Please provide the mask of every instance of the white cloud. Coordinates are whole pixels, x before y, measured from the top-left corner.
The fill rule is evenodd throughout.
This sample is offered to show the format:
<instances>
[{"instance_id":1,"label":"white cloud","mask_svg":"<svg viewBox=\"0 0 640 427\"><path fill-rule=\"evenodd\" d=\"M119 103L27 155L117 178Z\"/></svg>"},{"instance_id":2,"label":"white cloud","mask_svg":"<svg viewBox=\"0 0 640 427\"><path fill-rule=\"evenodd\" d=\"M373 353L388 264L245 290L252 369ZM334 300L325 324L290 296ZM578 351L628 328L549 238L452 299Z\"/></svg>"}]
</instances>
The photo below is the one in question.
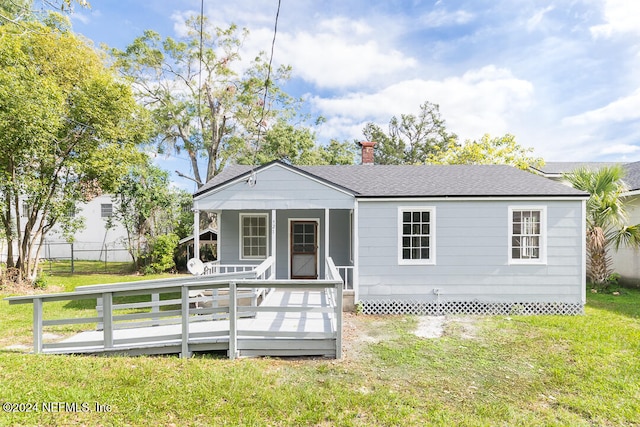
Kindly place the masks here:
<instances>
[{"instance_id":1,"label":"white cloud","mask_svg":"<svg viewBox=\"0 0 640 427\"><path fill-rule=\"evenodd\" d=\"M640 147L634 145L626 144L617 144L608 146L601 150L600 154L604 155L619 154L631 154L636 153L640 151Z\"/></svg>"},{"instance_id":2,"label":"white cloud","mask_svg":"<svg viewBox=\"0 0 640 427\"><path fill-rule=\"evenodd\" d=\"M320 19L310 22L309 26L303 29L287 27L280 23L275 45L274 64L283 63L292 66L294 75L320 88L331 88L338 89L367 86L400 72L414 68L417 64L417 60L376 39L377 34L384 40L387 34L380 33L364 20L347 18L343 16L334 16L328 19ZM243 67L261 51L269 52L273 36L273 23L254 18L254 26L244 43L241 55L243 59ZM183 11L172 14L175 34L182 37L187 34L186 20L194 11ZM224 25L213 21L211 25Z\"/></svg>"},{"instance_id":3,"label":"white cloud","mask_svg":"<svg viewBox=\"0 0 640 427\"><path fill-rule=\"evenodd\" d=\"M640 34L640 25L638 25L638 17L640 17L640 2L627 0L605 0L604 5L604 19L606 23L590 27L592 37L597 38L607 38L611 37L616 33L633 33Z\"/></svg>"},{"instance_id":4,"label":"white cloud","mask_svg":"<svg viewBox=\"0 0 640 427\"><path fill-rule=\"evenodd\" d=\"M431 80L415 79L402 81L391 85L375 93L351 93L346 96L333 98L311 97L310 101L318 113L335 119L329 121L323 126L331 130L321 130L320 135L331 132L343 134L345 138L360 138L363 124L371 120L385 126L393 115L416 114L422 102L429 101L440 105L442 117L446 120L448 129L458 134L462 140L477 138L486 133L498 134L510 131L508 121L510 117L527 109L533 96L533 86L530 82L516 78L510 71L490 65L476 70L472 70L459 77L452 77L441 80Z\"/></svg>"},{"instance_id":5,"label":"white cloud","mask_svg":"<svg viewBox=\"0 0 640 427\"><path fill-rule=\"evenodd\" d=\"M358 87L369 85L377 78L384 77L415 67L417 62L414 58L408 57L397 50L384 48L375 40L360 41L346 35L334 32L320 32L316 33L300 32L296 34L281 34L278 39L278 57L283 58L292 66L295 75L322 88L333 88Z\"/></svg>"},{"instance_id":6,"label":"white cloud","mask_svg":"<svg viewBox=\"0 0 640 427\"><path fill-rule=\"evenodd\" d=\"M614 101L603 107L576 115L567 117L562 120L563 124L576 126L600 124L605 123L612 123L636 119L640 119L640 89L638 89L630 95Z\"/></svg>"},{"instance_id":7,"label":"white cloud","mask_svg":"<svg viewBox=\"0 0 640 427\"><path fill-rule=\"evenodd\" d=\"M426 27L440 27L454 25L461 25L469 22L474 19L474 15L464 10L458 10L453 12L449 12L441 9L430 12L422 16L420 20Z\"/></svg>"},{"instance_id":8,"label":"white cloud","mask_svg":"<svg viewBox=\"0 0 640 427\"><path fill-rule=\"evenodd\" d=\"M537 11L527 22L527 27L528 31L532 31L539 27L544 18L546 14L554 10L556 8L553 6L548 6L545 8Z\"/></svg>"},{"instance_id":9,"label":"white cloud","mask_svg":"<svg viewBox=\"0 0 640 427\"><path fill-rule=\"evenodd\" d=\"M81 23L86 25L90 23L91 22L91 18L88 14L74 12L71 16L72 21L77 21Z\"/></svg>"}]
</instances>

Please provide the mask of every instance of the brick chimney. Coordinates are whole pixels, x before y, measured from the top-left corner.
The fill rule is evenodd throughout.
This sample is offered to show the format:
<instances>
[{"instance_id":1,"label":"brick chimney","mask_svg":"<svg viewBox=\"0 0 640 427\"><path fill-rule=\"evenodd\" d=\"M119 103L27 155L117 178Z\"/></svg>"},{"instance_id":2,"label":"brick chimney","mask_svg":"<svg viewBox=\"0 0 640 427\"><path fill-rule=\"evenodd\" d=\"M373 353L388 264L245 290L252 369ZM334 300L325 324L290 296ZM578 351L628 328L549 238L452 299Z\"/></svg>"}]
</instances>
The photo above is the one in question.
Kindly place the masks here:
<instances>
[{"instance_id":1,"label":"brick chimney","mask_svg":"<svg viewBox=\"0 0 640 427\"><path fill-rule=\"evenodd\" d=\"M359 143L362 149L362 165L374 165L374 147L377 142L367 141L363 141Z\"/></svg>"}]
</instances>

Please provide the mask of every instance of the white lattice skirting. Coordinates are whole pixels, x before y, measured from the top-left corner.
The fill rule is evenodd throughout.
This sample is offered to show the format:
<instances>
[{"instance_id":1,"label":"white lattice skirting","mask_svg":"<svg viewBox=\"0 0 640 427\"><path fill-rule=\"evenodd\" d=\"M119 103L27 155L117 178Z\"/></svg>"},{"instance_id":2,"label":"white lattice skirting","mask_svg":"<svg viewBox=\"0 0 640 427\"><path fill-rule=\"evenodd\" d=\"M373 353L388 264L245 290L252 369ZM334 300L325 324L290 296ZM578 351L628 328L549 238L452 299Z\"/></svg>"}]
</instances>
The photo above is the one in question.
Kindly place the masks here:
<instances>
[{"instance_id":1,"label":"white lattice skirting","mask_svg":"<svg viewBox=\"0 0 640 427\"><path fill-rule=\"evenodd\" d=\"M441 302L408 300L361 300L360 304L362 313L375 315L390 314L435 315L455 314L478 315L584 315L584 306L580 303L538 302L523 302L519 303L511 302L454 301Z\"/></svg>"}]
</instances>

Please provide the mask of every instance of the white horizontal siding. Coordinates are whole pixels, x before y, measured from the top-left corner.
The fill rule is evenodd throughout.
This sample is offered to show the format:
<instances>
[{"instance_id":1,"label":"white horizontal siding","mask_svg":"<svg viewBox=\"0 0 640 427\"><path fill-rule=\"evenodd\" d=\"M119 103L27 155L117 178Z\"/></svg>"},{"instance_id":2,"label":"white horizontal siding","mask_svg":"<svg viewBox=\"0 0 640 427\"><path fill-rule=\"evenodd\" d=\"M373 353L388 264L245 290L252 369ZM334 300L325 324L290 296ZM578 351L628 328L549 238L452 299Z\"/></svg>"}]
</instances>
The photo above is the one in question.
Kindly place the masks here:
<instances>
[{"instance_id":1,"label":"white horizontal siding","mask_svg":"<svg viewBox=\"0 0 640 427\"><path fill-rule=\"evenodd\" d=\"M434 288L440 292L440 300L469 300L531 302L535 301L580 302L582 289L581 216L581 201L524 202L520 201L448 201L399 203L403 206L436 207L435 249L436 257L435 265L397 265L398 239L397 202L376 201L368 202L359 203L359 249L360 299L412 299L435 300ZM547 206L547 263L540 265L510 265L508 249L509 229L508 206Z\"/></svg>"}]
</instances>

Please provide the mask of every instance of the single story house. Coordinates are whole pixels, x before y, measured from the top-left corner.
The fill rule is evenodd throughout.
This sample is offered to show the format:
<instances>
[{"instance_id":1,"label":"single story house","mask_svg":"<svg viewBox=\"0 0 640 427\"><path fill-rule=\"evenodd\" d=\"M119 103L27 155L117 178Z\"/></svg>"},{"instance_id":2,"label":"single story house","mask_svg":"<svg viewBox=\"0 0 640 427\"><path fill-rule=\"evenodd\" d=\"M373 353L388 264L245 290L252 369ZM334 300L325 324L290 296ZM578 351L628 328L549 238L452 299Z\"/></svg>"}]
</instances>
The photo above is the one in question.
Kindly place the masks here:
<instances>
[{"instance_id":1,"label":"single story house","mask_svg":"<svg viewBox=\"0 0 640 427\"><path fill-rule=\"evenodd\" d=\"M330 257L353 291L355 301L364 314L429 314L452 313L480 314L507 313L534 314L582 314L585 300L585 209L587 194L537 175L508 166L494 165L372 165L372 145L363 142L363 165L295 166L276 161L257 167L231 164L194 194L194 211L215 211L218 219L218 258L220 263L239 264L274 258L276 279L312 279L325 277L325 264Z\"/></svg>"}]
</instances>

